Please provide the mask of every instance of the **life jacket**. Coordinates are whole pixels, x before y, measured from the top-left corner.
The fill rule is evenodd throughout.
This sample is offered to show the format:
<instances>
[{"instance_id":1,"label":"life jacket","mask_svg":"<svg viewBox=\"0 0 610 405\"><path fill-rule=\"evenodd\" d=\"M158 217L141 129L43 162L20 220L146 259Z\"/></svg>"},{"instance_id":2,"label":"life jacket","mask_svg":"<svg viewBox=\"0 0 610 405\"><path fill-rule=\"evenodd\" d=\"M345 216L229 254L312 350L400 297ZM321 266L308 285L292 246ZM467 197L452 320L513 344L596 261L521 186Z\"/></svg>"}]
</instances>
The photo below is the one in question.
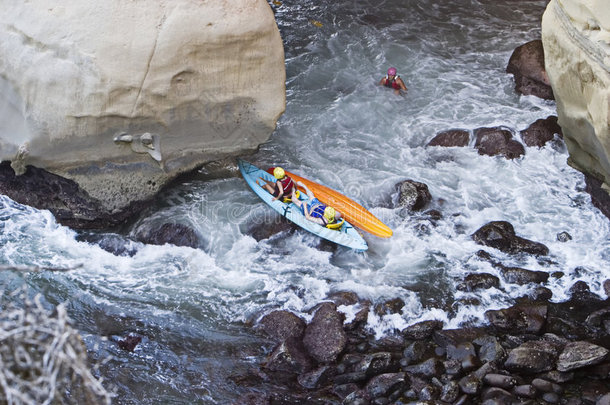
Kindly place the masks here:
<instances>
[{"instance_id":1,"label":"life jacket","mask_svg":"<svg viewBox=\"0 0 610 405\"><path fill-rule=\"evenodd\" d=\"M286 196L290 196L292 192L292 190L294 186L293 180L288 176L283 176L285 177L278 181L280 182L283 188L283 195Z\"/></svg>"},{"instance_id":2,"label":"life jacket","mask_svg":"<svg viewBox=\"0 0 610 405\"><path fill-rule=\"evenodd\" d=\"M386 80L384 85L387 87L392 88L397 90L401 89L400 85L398 84L397 79L401 76L396 75L395 74L394 79L390 80L388 75L386 75Z\"/></svg>"},{"instance_id":3,"label":"life jacket","mask_svg":"<svg viewBox=\"0 0 610 405\"><path fill-rule=\"evenodd\" d=\"M315 218L323 218L326 222L326 220L324 216L324 211L326 207L323 203L316 202L312 204L314 205L310 207L310 215Z\"/></svg>"}]
</instances>

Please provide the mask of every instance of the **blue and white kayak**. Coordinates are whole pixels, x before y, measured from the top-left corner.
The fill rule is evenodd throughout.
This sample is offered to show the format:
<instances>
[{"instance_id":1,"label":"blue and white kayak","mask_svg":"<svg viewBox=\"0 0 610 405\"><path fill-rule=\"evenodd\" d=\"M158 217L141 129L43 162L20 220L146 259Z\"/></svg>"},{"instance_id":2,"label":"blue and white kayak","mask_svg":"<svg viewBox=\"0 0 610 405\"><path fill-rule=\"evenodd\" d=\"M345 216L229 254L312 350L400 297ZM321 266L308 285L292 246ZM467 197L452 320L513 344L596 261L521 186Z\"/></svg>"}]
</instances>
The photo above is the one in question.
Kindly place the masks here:
<instances>
[{"instance_id":1,"label":"blue and white kayak","mask_svg":"<svg viewBox=\"0 0 610 405\"><path fill-rule=\"evenodd\" d=\"M345 246L360 251L364 251L368 249L367 243L353 226L344 220L343 225L338 229L330 229L308 220L302 213L298 206L292 202L286 203L276 200L272 200L273 196L265 189L256 183L258 179L261 179L275 182L275 178L264 170L262 170L246 161L239 159L238 165L242 175L250 187L261 199L282 216L306 230L320 237L340 245ZM309 197L304 193L300 193L300 200L306 201Z\"/></svg>"}]
</instances>

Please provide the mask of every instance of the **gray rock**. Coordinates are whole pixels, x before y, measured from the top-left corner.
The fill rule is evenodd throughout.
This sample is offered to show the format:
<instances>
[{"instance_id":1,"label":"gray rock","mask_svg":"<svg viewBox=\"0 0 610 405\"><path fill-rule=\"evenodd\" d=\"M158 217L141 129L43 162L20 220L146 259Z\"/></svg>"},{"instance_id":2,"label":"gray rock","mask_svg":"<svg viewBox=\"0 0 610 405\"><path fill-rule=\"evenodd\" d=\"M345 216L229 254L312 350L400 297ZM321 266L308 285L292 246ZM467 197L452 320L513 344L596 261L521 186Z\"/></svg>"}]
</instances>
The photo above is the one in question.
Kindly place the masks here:
<instances>
[{"instance_id":1,"label":"gray rock","mask_svg":"<svg viewBox=\"0 0 610 405\"><path fill-rule=\"evenodd\" d=\"M453 381L448 381L445 385L444 383L441 390L440 399L445 402L454 403L457 399L460 393L459 386L457 382Z\"/></svg>"},{"instance_id":2,"label":"gray rock","mask_svg":"<svg viewBox=\"0 0 610 405\"><path fill-rule=\"evenodd\" d=\"M432 197L426 184L412 180L406 180L397 184L396 187L398 191L398 206L401 207L406 208L412 211L419 211L426 207L429 202L431 201Z\"/></svg>"},{"instance_id":3,"label":"gray rock","mask_svg":"<svg viewBox=\"0 0 610 405\"><path fill-rule=\"evenodd\" d=\"M495 400L501 403L511 404L515 397L509 392L501 388L495 387L490 387L482 390L481 395L481 399L484 401L491 400Z\"/></svg>"},{"instance_id":4,"label":"gray rock","mask_svg":"<svg viewBox=\"0 0 610 405\"><path fill-rule=\"evenodd\" d=\"M500 282L498 277L488 273L472 273L467 275L462 283L457 286L457 290L470 292L482 289L499 288Z\"/></svg>"},{"instance_id":5,"label":"gray rock","mask_svg":"<svg viewBox=\"0 0 610 405\"><path fill-rule=\"evenodd\" d=\"M538 373L551 370L553 369L557 360L558 356L557 348L553 345L547 342L541 341L528 341L510 351L507 359L504 364L507 371L518 372L528 374Z\"/></svg>"},{"instance_id":6,"label":"gray rock","mask_svg":"<svg viewBox=\"0 0 610 405\"><path fill-rule=\"evenodd\" d=\"M488 336L473 340L475 341L473 342L481 347L478 349L478 355L479 359L483 362L498 362L502 360L506 357L506 351L499 342L497 338L492 336Z\"/></svg>"},{"instance_id":7,"label":"gray rock","mask_svg":"<svg viewBox=\"0 0 610 405\"><path fill-rule=\"evenodd\" d=\"M430 358L424 362L416 365L404 367L403 370L411 374L423 376L428 377L439 376L443 370L439 360L434 358Z\"/></svg>"},{"instance_id":8,"label":"gray rock","mask_svg":"<svg viewBox=\"0 0 610 405\"><path fill-rule=\"evenodd\" d=\"M547 313L547 305L533 304L531 305L516 305L510 308L498 310L490 310L485 312L485 316L492 326L498 330L505 333L525 333L536 334L540 333L546 321Z\"/></svg>"},{"instance_id":9,"label":"gray rock","mask_svg":"<svg viewBox=\"0 0 610 405\"><path fill-rule=\"evenodd\" d=\"M546 380L541 378L536 378L532 380L531 385L539 391L544 392L553 392L560 395L563 391L562 387L558 384Z\"/></svg>"},{"instance_id":10,"label":"gray rock","mask_svg":"<svg viewBox=\"0 0 610 405\"><path fill-rule=\"evenodd\" d=\"M499 270L502 276L506 282L521 285L532 283L544 283L549 279L549 274L545 272L541 271L534 271L516 267L503 267Z\"/></svg>"},{"instance_id":11,"label":"gray rock","mask_svg":"<svg viewBox=\"0 0 610 405\"><path fill-rule=\"evenodd\" d=\"M383 396L387 396L399 389L404 389L407 385L406 374L401 372L402 373L388 373L379 375L371 378L365 387L365 391L373 398Z\"/></svg>"},{"instance_id":12,"label":"gray rock","mask_svg":"<svg viewBox=\"0 0 610 405\"><path fill-rule=\"evenodd\" d=\"M557 364L557 369L563 372L572 370L600 363L607 358L609 352L606 348L584 341L568 343L559 357Z\"/></svg>"},{"instance_id":13,"label":"gray rock","mask_svg":"<svg viewBox=\"0 0 610 405\"><path fill-rule=\"evenodd\" d=\"M507 390L512 388L517 385L517 380L513 376L493 373L488 373L483 379L484 383L490 386L502 388Z\"/></svg>"},{"instance_id":14,"label":"gray rock","mask_svg":"<svg viewBox=\"0 0 610 405\"><path fill-rule=\"evenodd\" d=\"M311 359L307 354L300 340L296 338L292 337L279 344L268 357L264 366L269 370L279 372L284 372L294 374L301 374L310 371L313 365Z\"/></svg>"},{"instance_id":15,"label":"gray rock","mask_svg":"<svg viewBox=\"0 0 610 405\"><path fill-rule=\"evenodd\" d=\"M295 337L300 338L303 334L306 326L305 321L296 315L288 311L282 310L277 310L266 315L261 319L260 324L262 328L268 336L278 342L280 342L290 337Z\"/></svg>"},{"instance_id":16,"label":"gray rock","mask_svg":"<svg viewBox=\"0 0 610 405\"><path fill-rule=\"evenodd\" d=\"M478 395L480 391L481 387L481 380L472 374L469 374L459 380L458 384L462 392L469 395Z\"/></svg>"},{"instance_id":17,"label":"gray rock","mask_svg":"<svg viewBox=\"0 0 610 405\"><path fill-rule=\"evenodd\" d=\"M175 223L164 223L164 224L150 228L141 229L136 232L135 238L142 243L157 245L172 244L176 246L185 246L195 248L199 247L200 241L195 231L187 225Z\"/></svg>"},{"instance_id":18,"label":"gray rock","mask_svg":"<svg viewBox=\"0 0 610 405\"><path fill-rule=\"evenodd\" d=\"M567 232L564 231L557 234L557 240L560 242L569 242L567 241L572 240L572 236Z\"/></svg>"},{"instance_id":19,"label":"gray rock","mask_svg":"<svg viewBox=\"0 0 610 405\"><path fill-rule=\"evenodd\" d=\"M610 405L610 393L608 393L602 396L597 400L595 405Z\"/></svg>"},{"instance_id":20,"label":"gray rock","mask_svg":"<svg viewBox=\"0 0 610 405\"><path fill-rule=\"evenodd\" d=\"M355 365L355 372L364 372L369 377L385 373L395 372L400 371L397 362L393 358L392 354L387 352L382 352L365 355L364 358L359 363Z\"/></svg>"},{"instance_id":21,"label":"gray rock","mask_svg":"<svg viewBox=\"0 0 610 405\"><path fill-rule=\"evenodd\" d=\"M331 362L336 360L338 355L344 350L347 341L347 337L343 327L343 315L337 312L335 304L326 302L319 306L310 324L306 327L303 340L305 347L311 356L317 361L323 363Z\"/></svg>"},{"instance_id":22,"label":"gray rock","mask_svg":"<svg viewBox=\"0 0 610 405\"><path fill-rule=\"evenodd\" d=\"M403 354L403 359L407 365L415 363L419 363L432 354L432 349L429 343L421 341L415 341L404 349Z\"/></svg>"},{"instance_id":23,"label":"gray rock","mask_svg":"<svg viewBox=\"0 0 610 405\"><path fill-rule=\"evenodd\" d=\"M522 385L516 386L512 389L512 393L520 397L531 398L535 398L538 392L537 391L535 387L534 387L530 384L525 384L527 385Z\"/></svg>"},{"instance_id":24,"label":"gray rock","mask_svg":"<svg viewBox=\"0 0 610 405\"><path fill-rule=\"evenodd\" d=\"M336 374L336 367L324 365L314 370L300 374L297 378L298 383L304 388L313 390L328 385L328 384Z\"/></svg>"}]
</instances>

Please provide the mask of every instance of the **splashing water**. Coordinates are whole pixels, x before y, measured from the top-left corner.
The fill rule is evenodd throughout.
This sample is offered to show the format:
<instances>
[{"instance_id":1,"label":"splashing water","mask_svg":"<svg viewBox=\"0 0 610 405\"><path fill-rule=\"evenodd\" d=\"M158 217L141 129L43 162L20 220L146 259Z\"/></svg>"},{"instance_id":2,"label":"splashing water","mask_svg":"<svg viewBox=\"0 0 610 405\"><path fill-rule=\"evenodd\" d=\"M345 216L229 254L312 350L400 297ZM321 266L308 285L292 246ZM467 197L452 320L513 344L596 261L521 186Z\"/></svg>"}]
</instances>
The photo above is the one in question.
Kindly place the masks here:
<instances>
[{"instance_id":1,"label":"splashing water","mask_svg":"<svg viewBox=\"0 0 610 405\"><path fill-rule=\"evenodd\" d=\"M474 255L482 248L506 265L547 272L562 271L566 276L549 281L554 300L566 299L566 290L577 280L586 280L594 292L603 294L602 282L610 276L610 248L608 222L590 203L582 175L566 165L567 151L559 139L541 149L527 148L524 158L513 160L479 155L473 148L425 148L437 132L452 128L471 130L484 126L506 125L517 133L536 120L555 113L555 103L515 94L513 78L504 71L513 48L540 36L539 21L547 1L520 2L463 0L433 3L421 0L287 1L273 7L285 45L287 77L287 109L270 141L247 159L262 167L278 165L339 190L367 207L395 231L390 240L365 235L370 250L362 255L343 248L330 248L305 231L284 231L257 242L250 230L279 220L238 177L210 178L203 173L163 193L155 209L143 213L125 232L111 236L126 241L139 230L168 221L189 225L202 236L202 249L130 243L133 255L115 256L95 245L80 241L75 232L56 224L51 215L0 197L0 264L77 268L66 273L0 273L0 280L9 290L26 283L52 304L64 303L95 358L113 357L100 372L124 402L153 403L188 400L192 403L227 403L241 392L235 377L264 356L264 342L247 326L271 309L284 308L310 319L307 311L334 291L353 291L376 304L397 297L406 302L401 315L370 316L369 327L379 336L392 333L420 320L441 319L450 327L483 321L484 310L505 307L535 288L502 282L499 288L473 292L457 291L456 286L469 272L486 272L500 276L495 268ZM511 256L475 244L469 235L493 219L512 222L518 235L549 246L550 260ZM443 213L435 222L422 214L408 214L392 207L395 184L408 178L427 184L434 199L430 207ZM403 98L377 85L389 66L395 66L410 90ZM144 338L133 353L123 352L104 337L123 336L134 332ZM574 239L562 244L555 235L567 230Z\"/></svg>"}]
</instances>

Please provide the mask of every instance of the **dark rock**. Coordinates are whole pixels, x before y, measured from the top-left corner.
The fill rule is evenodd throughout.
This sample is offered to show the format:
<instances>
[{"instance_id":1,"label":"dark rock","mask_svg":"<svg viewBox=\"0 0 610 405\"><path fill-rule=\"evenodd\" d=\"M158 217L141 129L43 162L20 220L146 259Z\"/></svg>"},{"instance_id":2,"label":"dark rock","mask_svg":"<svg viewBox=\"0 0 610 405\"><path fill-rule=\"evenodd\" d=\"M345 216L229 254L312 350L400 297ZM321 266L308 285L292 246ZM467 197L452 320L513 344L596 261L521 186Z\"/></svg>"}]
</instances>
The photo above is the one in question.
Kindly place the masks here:
<instances>
[{"instance_id":1,"label":"dark rock","mask_svg":"<svg viewBox=\"0 0 610 405\"><path fill-rule=\"evenodd\" d=\"M375 306L375 313L380 316L388 314L400 314L402 309L405 304L403 300L399 298L388 300Z\"/></svg>"},{"instance_id":2,"label":"dark rock","mask_svg":"<svg viewBox=\"0 0 610 405\"><path fill-rule=\"evenodd\" d=\"M558 384L562 384L574 380L574 372L561 372L556 370L552 370L542 374L538 374L538 377Z\"/></svg>"},{"instance_id":3,"label":"dark rock","mask_svg":"<svg viewBox=\"0 0 610 405\"><path fill-rule=\"evenodd\" d=\"M607 393L599 398L596 403L596 405L610 405L610 393Z\"/></svg>"},{"instance_id":4,"label":"dark rock","mask_svg":"<svg viewBox=\"0 0 610 405\"><path fill-rule=\"evenodd\" d=\"M127 351L132 352L134 351L138 344L142 341L142 337L141 336L133 335L129 335L123 339L119 339L115 340L115 341L120 348Z\"/></svg>"},{"instance_id":5,"label":"dark rock","mask_svg":"<svg viewBox=\"0 0 610 405\"><path fill-rule=\"evenodd\" d=\"M370 397L365 390L357 390L348 395L343 401L343 405L370 405Z\"/></svg>"},{"instance_id":6,"label":"dark rock","mask_svg":"<svg viewBox=\"0 0 610 405\"><path fill-rule=\"evenodd\" d=\"M512 372L518 372L526 374L532 374L552 370L555 366L556 361L558 357L557 348L553 345L547 342L541 341L529 341L510 351L507 359L504 364L505 369Z\"/></svg>"},{"instance_id":7,"label":"dark rock","mask_svg":"<svg viewBox=\"0 0 610 405\"><path fill-rule=\"evenodd\" d=\"M551 86L545 70L544 55L543 45L541 40L533 40L522 45L516 48L510 58L507 67L506 72L514 75L516 85L514 90L524 95L533 95L544 99L553 100L554 98Z\"/></svg>"},{"instance_id":8,"label":"dark rock","mask_svg":"<svg viewBox=\"0 0 610 405\"><path fill-rule=\"evenodd\" d=\"M610 297L610 279L608 279L604 281L603 285L604 291L606 295L606 296Z\"/></svg>"},{"instance_id":9,"label":"dark rock","mask_svg":"<svg viewBox=\"0 0 610 405\"><path fill-rule=\"evenodd\" d=\"M563 372L589 366L600 363L607 358L609 352L606 348L584 341L580 341L576 342L572 342L567 344L562 352L559 356L557 364L557 370Z\"/></svg>"},{"instance_id":10,"label":"dark rock","mask_svg":"<svg viewBox=\"0 0 610 405\"><path fill-rule=\"evenodd\" d=\"M323 303L316 312L310 324L306 327L303 342L310 355L317 361L323 363L331 362L336 360L338 355L344 350L347 340L346 334L342 327L343 323L343 315L336 311L336 306L331 303Z\"/></svg>"},{"instance_id":11,"label":"dark rock","mask_svg":"<svg viewBox=\"0 0 610 405\"><path fill-rule=\"evenodd\" d=\"M407 339L416 340L421 340L429 338L434 332L443 328L444 324L441 320L430 320L416 323L407 327L401 331L402 335Z\"/></svg>"},{"instance_id":12,"label":"dark rock","mask_svg":"<svg viewBox=\"0 0 610 405\"><path fill-rule=\"evenodd\" d=\"M336 375L333 380L335 385L341 385L361 382L366 380L367 378L366 372L362 371L358 372L354 372Z\"/></svg>"},{"instance_id":13,"label":"dark rock","mask_svg":"<svg viewBox=\"0 0 610 405\"><path fill-rule=\"evenodd\" d=\"M368 315L370 310L370 302L366 301L361 304L361 308L355 313L354 317L350 322L345 324L344 327L347 330L353 330L366 323L368 319Z\"/></svg>"},{"instance_id":14,"label":"dark rock","mask_svg":"<svg viewBox=\"0 0 610 405\"><path fill-rule=\"evenodd\" d=\"M485 317L492 325L496 329L502 332L509 333L527 333L536 334L540 333L545 324L547 313L547 305L533 304L531 305L516 305L510 308L498 310L490 310L485 312Z\"/></svg>"},{"instance_id":15,"label":"dark rock","mask_svg":"<svg viewBox=\"0 0 610 405\"><path fill-rule=\"evenodd\" d=\"M487 335L486 330L482 328L462 328L460 329L444 329L435 331L433 338L437 345L446 349L449 344L456 346L461 343L471 342L480 337Z\"/></svg>"},{"instance_id":16,"label":"dark rock","mask_svg":"<svg viewBox=\"0 0 610 405\"><path fill-rule=\"evenodd\" d=\"M501 155L508 159L515 159L525 154L525 149L521 143L513 139L512 134L510 131L501 127L496 127L494 128L479 128L474 130L474 134L476 139L474 147L477 149L479 154L492 156Z\"/></svg>"},{"instance_id":17,"label":"dark rock","mask_svg":"<svg viewBox=\"0 0 610 405\"><path fill-rule=\"evenodd\" d=\"M557 394L553 393L544 393L542 396L542 400L548 402L546 403L554 404L559 403L560 398Z\"/></svg>"},{"instance_id":18,"label":"dark rock","mask_svg":"<svg viewBox=\"0 0 610 405\"><path fill-rule=\"evenodd\" d=\"M420 362L432 355L433 349L429 343L421 341L416 341L411 344L404 349L403 354L404 366Z\"/></svg>"},{"instance_id":19,"label":"dark rock","mask_svg":"<svg viewBox=\"0 0 610 405\"><path fill-rule=\"evenodd\" d=\"M558 384L545 380L541 378L536 378L532 380L531 385L539 391L544 392L553 392L557 394L562 394L564 389Z\"/></svg>"},{"instance_id":20,"label":"dark rock","mask_svg":"<svg viewBox=\"0 0 610 405\"><path fill-rule=\"evenodd\" d=\"M500 282L499 278L491 274L487 273L472 273L467 275L462 283L457 286L457 290L470 292L482 289L499 288Z\"/></svg>"},{"instance_id":21,"label":"dark rock","mask_svg":"<svg viewBox=\"0 0 610 405\"><path fill-rule=\"evenodd\" d=\"M442 366L438 360L434 358L430 358L422 363L415 365L404 367L402 370L410 374L428 377L439 376L443 371Z\"/></svg>"},{"instance_id":22,"label":"dark rock","mask_svg":"<svg viewBox=\"0 0 610 405\"><path fill-rule=\"evenodd\" d=\"M460 393L459 386L457 382L453 381L449 381L443 385L440 396L440 400L449 403L454 403L457 399Z\"/></svg>"},{"instance_id":23,"label":"dark rock","mask_svg":"<svg viewBox=\"0 0 610 405\"><path fill-rule=\"evenodd\" d=\"M535 242L516 236L513 226L509 222L503 221L493 221L479 228L475 233L471 235L474 241L479 244L492 247L509 254L522 253L527 253L537 255L548 255L549 251L547 247L541 243Z\"/></svg>"},{"instance_id":24,"label":"dark rock","mask_svg":"<svg viewBox=\"0 0 610 405\"><path fill-rule=\"evenodd\" d=\"M406 180L397 184L396 188L398 192L398 206L413 211L418 211L423 209L431 201L432 197L426 184L412 180Z\"/></svg>"},{"instance_id":25,"label":"dark rock","mask_svg":"<svg viewBox=\"0 0 610 405\"><path fill-rule=\"evenodd\" d=\"M126 256L133 257L137 252L139 244L116 234L104 233L104 234L85 232L80 232L76 238L77 240L98 245L102 249L116 256Z\"/></svg>"},{"instance_id":26,"label":"dark rock","mask_svg":"<svg viewBox=\"0 0 610 405\"><path fill-rule=\"evenodd\" d=\"M336 367L324 365L314 370L299 375L297 378L298 383L303 387L310 390L319 388L328 385L328 384L336 374Z\"/></svg>"},{"instance_id":27,"label":"dark rock","mask_svg":"<svg viewBox=\"0 0 610 405\"><path fill-rule=\"evenodd\" d=\"M549 277L548 273L541 271L534 271L516 267L503 267L499 270L506 282L521 285L525 285L531 283L543 283L547 281Z\"/></svg>"},{"instance_id":28,"label":"dark rock","mask_svg":"<svg viewBox=\"0 0 610 405\"><path fill-rule=\"evenodd\" d=\"M490 386L497 387L505 389L511 389L517 385L517 380L513 376L493 373L489 373L484 376L483 381L486 384Z\"/></svg>"},{"instance_id":29,"label":"dark rock","mask_svg":"<svg viewBox=\"0 0 610 405\"><path fill-rule=\"evenodd\" d=\"M260 323L266 334L277 342L281 342L290 337L295 337L299 338L302 337L306 326L305 321L296 315L288 311L282 310L274 311L266 315L261 319Z\"/></svg>"},{"instance_id":30,"label":"dark rock","mask_svg":"<svg viewBox=\"0 0 610 405\"><path fill-rule=\"evenodd\" d=\"M232 404L235 405L270 405L270 397L268 394L260 393L247 393L239 397L237 401Z\"/></svg>"},{"instance_id":31,"label":"dark rock","mask_svg":"<svg viewBox=\"0 0 610 405\"><path fill-rule=\"evenodd\" d=\"M600 297L590 291L590 287L588 285L585 281L580 280L575 283L570 287L569 291L573 300L586 301L600 300Z\"/></svg>"},{"instance_id":32,"label":"dark rock","mask_svg":"<svg viewBox=\"0 0 610 405\"><path fill-rule=\"evenodd\" d=\"M278 215L271 220L260 221L262 220L256 220L245 225L244 234L251 236L257 241L268 239L277 234L284 232L290 233L297 229L295 225L286 219Z\"/></svg>"},{"instance_id":33,"label":"dark rock","mask_svg":"<svg viewBox=\"0 0 610 405\"><path fill-rule=\"evenodd\" d=\"M354 371L358 372L363 371L369 377L380 374L398 372L399 368L398 362L393 358L392 353L382 352L380 353L376 353L365 355L363 359L356 365Z\"/></svg>"},{"instance_id":34,"label":"dark rock","mask_svg":"<svg viewBox=\"0 0 610 405\"><path fill-rule=\"evenodd\" d=\"M379 375L372 378L368 382L365 387L366 392L373 398L384 396L387 396L397 390L406 388L407 385L406 374L401 372L402 373L388 373Z\"/></svg>"},{"instance_id":35,"label":"dark rock","mask_svg":"<svg viewBox=\"0 0 610 405\"><path fill-rule=\"evenodd\" d=\"M474 343L480 346L478 351L478 355L479 359L483 362L499 362L505 359L506 355L506 352L496 337L490 336L485 336L478 339L474 339Z\"/></svg>"},{"instance_id":36,"label":"dark rock","mask_svg":"<svg viewBox=\"0 0 610 405\"><path fill-rule=\"evenodd\" d=\"M525 384L527 385L522 385L516 386L512 389L512 393L520 397L531 398L535 398L537 394L537 392L536 388L529 384Z\"/></svg>"},{"instance_id":37,"label":"dark rock","mask_svg":"<svg viewBox=\"0 0 610 405\"><path fill-rule=\"evenodd\" d=\"M464 147L468 145L470 136L469 132L465 130L459 129L452 129L437 133L435 137L426 145L429 146L457 147Z\"/></svg>"},{"instance_id":38,"label":"dark rock","mask_svg":"<svg viewBox=\"0 0 610 405\"><path fill-rule=\"evenodd\" d=\"M478 395L480 391L481 387L481 380L473 374L469 374L459 380L458 384L462 392L469 395Z\"/></svg>"},{"instance_id":39,"label":"dark rock","mask_svg":"<svg viewBox=\"0 0 610 405\"><path fill-rule=\"evenodd\" d=\"M332 392L342 400L352 393L358 391L359 389L358 385L353 383L349 383L345 384L333 385Z\"/></svg>"},{"instance_id":40,"label":"dark rock","mask_svg":"<svg viewBox=\"0 0 610 405\"><path fill-rule=\"evenodd\" d=\"M297 338L292 337L279 344L268 357L264 367L271 371L292 374L300 374L308 372L312 369L312 362L310 358L307 354L303 346L301 341Z\"/></svg>"},{"instance_id":41,"label":"dark rock","mask_svg":"<svg viewBox=\"0 0 610 405\"><path fill-rule=\"evenodd\" d=\"M560 242L569 242L567 241L572 240L572 236L567 232L564 231L557 234L557 240Z\"/></svg>"},{"instance_id":42,"label":"dark rock","mask_svg":"<svg viewBox=\"0 0 610 405\"><path fill-rule=\"evenodd\" d=\"M610 218L610 194L602 186L604 182L599 179L594 177L590 174L584 173L585 181L585 190L591 197L591 203L603 213L606 217Z\"/></svg>"},{"instance_id":43,"label":"dark rock","mask_svg":"<svg viewBox=\"0 0 610 405\"><path fill-rule=\"evenodd\" d=\"M540 302L547 302L551 299L553 295L552 291L548 288L544 287L537 287L532 291L531 298L533 301Z\"/></svg>"},{"instance_id":44,"label":"dark rock","mask_svg":"<svg viewBox=\"0 0 610 405\"><path fill-rule=\"evenodd\" d=\"M462 363L460 361L454 360L447 360L443 362L443 366L445 370L445 373L451 376L455 376L460 375L463 373L462 367Z\"/></svg>"},{"instance_id":45,"label":"dark rock","mask_svg":"<svg viewBox=\"0 0 610 405\"><path fill-rule=\"evenodd\" d=\"M550 116L545 119L539 119L532 124L526 129L520 132L521 138L526 145L530 147L543 147L548 142L554 139L554 135L559 134L562 138L562 130L557 122L558 118L555 116Z\"/></svg>"},{"instance_id":46,"label":"dark rock","mask_svg":"<svg viewBox=\"0 0 610 405\"><path fill-rule=\"evenodd\" d=\"M339 291L331 293L326 299L333 301L337 306L346 305L344 306L356 305L360 300L357 294L353 292L349 291Z\"/></svg>"},{"instance_id":47,"label":"dark rock","mask_svg":"<svg viewBox=\"0 0 610 405\"><path fill-rule=\"evenodd\" d=\"M100 201L93 198L79 186L76 182L32 166L27 166L25 174L16 176L8 161L0 162L0 194L6 195L15 201L38 209L49 210L60 224L78 229L106 229L123 223L130 219L134 214L143 210L150 203L143 201L134 202L120 212L112 212L102 207Z\"/></svg>"},{"instance_id":48,"label":"dark rock","mask_svg":"<svg viewBox=\"0 0 610 405\"><path fill-rule=\"evenodd\" d=\"M501 388L495 387L491 387L483 390L482 389L481 396L482 401L493 400L499 401L499 403L504 403L511 404L516 398L509 392Z\"/></svg>"},{"instance_id":49,"label":"dark rock","mask_svg":"<svg viewBox=\"0 0 610 405\"><path fill-rule=\"evenodd\" d=\"M175 223L165 223L150 229L143 229L136 233L135 238L141 242L147 244L157 245L172 244L176 246L183 246L197 248L200 246L200 240L196 233L193 229L186 225Z\"/></svg>"}]
</instances>

